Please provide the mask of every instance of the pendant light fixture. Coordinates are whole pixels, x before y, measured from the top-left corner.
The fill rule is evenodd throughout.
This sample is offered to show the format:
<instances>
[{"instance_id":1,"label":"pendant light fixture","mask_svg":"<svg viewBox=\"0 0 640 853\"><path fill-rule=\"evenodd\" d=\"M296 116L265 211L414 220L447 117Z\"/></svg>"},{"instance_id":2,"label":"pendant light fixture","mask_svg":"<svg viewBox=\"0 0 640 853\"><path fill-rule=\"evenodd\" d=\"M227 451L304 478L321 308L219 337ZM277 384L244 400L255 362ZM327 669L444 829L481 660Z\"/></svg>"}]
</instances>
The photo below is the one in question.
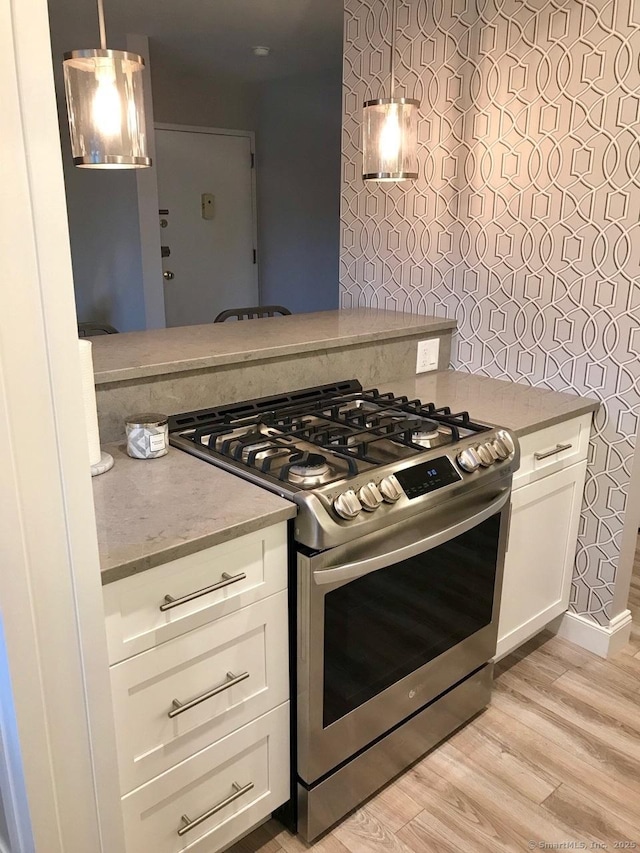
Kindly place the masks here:
<instances>
[{"instance_id":1,"label":"pendant light fixture","mask_svg":"<svg viewBox=\"0 0 640 853\"><path fill-rule=\"evenodd\" d=\"M147 167L152 164L147 152L142 72L145 64L142 57L134 53L107 49L103 2L97 1L101 49L75 50L64 54L64 77L73 159L75 165L82 168L107 169L126 169Z\"/></svg>"},{"instance_id":2,"label":"pendant light fixture","mask_svg":"<svg viewBox=\"0 0 640 853\"><path fill-rule=\"evenodd\" d=\"M390 97L366 101L364 105L363 118L363 177L364 181L397 182L418 178L417 153L417 112L420 105L419 100L395 97L395 45L397 25L397 0L392 0L391 44L390 57Z\"/></svg>"}]
</instances>

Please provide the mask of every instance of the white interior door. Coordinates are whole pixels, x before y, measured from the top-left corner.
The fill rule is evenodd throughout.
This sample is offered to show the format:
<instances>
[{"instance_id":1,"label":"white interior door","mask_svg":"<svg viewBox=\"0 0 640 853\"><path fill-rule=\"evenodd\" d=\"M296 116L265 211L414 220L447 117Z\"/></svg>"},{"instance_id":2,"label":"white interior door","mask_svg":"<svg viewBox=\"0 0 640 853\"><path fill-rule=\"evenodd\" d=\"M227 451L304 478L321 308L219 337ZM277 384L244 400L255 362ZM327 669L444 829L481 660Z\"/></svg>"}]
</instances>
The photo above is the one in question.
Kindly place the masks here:
<instances>
[{"instance_id":1,"label":"white interior door","mask_svg":"<svg viewBox=\"0 0 640 853\"><path fill-rule=\"evenodd\" d=\"M249 136L176 129L156 129L156 158L160 210L161 227L161 244L171 252L163 260L166 326L178 326L212 322L218 313L225 309L259 304L254 236L255 232L251 140Z\"/></svg>"}]
</instances>

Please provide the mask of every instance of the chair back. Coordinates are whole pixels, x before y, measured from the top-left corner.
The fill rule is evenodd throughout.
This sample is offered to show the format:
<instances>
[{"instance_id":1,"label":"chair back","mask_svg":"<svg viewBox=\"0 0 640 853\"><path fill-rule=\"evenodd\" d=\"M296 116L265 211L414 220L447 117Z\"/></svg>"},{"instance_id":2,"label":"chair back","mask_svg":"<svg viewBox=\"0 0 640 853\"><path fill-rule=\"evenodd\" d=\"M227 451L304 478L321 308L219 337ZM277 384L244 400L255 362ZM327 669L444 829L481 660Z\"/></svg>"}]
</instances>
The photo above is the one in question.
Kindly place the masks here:
<instances>
[{"instance_id":1,"label":"chair back","mask_svg":"<svg viewBox=\"0 0 640 853\"><path fill-rule=\"evenodd\" d=\"M114 327L106 323L81 322L83 323L78 323L78 336L81 338L106 334L115 334L119 331Z\"/></svg>"},{"instance_id":2,"label":"chair back","mask_svg":"<svg viewBox=\"0 0 640 853\"><path fill-rule=\"evenodd\" d=\"M286 316L292 313L289 309L278 305L266 305L244 308L236 308L223 311L215 318L214 322L218 323L234 318L238 320L271 317L278 315Z\"/></svg>"}]
</instances>

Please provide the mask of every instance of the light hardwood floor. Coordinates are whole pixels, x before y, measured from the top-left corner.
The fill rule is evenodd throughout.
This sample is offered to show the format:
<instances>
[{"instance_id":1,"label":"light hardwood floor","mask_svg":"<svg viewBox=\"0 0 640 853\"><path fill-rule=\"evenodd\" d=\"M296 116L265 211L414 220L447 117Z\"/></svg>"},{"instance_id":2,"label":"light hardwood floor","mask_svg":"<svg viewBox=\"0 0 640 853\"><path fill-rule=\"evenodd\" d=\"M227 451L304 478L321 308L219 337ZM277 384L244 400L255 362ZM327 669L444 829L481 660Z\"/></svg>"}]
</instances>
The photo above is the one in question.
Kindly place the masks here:
<instances>
[{"instance_id":1,"label":"light hardwood floor","mask_svg":"<svg viewBox=\"0 0 640 853\"><path fill-rule=\"evenodd\" d=\"M582 849L635 849L640 850L640 543L636 555L630 600L634 623L630 645L608 662L569 643L545 634L530 642L499 664L491 707L314 844L306 845L272 820L233 846L230 853L417 853L486 853L540 849L564 849L582 842Z\"/></svg>"}]
</instances>

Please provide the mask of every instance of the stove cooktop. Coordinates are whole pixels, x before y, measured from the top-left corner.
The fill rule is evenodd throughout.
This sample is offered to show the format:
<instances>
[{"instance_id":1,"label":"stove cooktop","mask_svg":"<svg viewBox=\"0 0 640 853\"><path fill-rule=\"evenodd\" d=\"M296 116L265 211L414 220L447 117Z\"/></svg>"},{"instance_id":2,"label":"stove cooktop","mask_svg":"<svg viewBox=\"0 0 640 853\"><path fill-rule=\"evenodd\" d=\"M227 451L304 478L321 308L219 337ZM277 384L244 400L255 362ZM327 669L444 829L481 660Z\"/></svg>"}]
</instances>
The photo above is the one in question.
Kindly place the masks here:
<instances>
[{"instance_id":1,"label":"stove cooktop","mask_svg":"<svg viewBox=\"0 0 640 853\"><path fill-rule=\"evenodd\" d=\"M173 437L177 434L216 459L229 460L292 493L345 479L395 461L407 459L435 448L453 445L463 438L491 429L485 425L474 423L466 412L454 413L447 407L437 408L433 405L375 390L364 391L356 379L259 400L174 416L170 420L169 428Z\"/></svg>"},{"instance_id":2,"label":"stove cooktop","mask_svg":"<svg viewBox=\"0 0 640 853\"><path fill-rule=\"evenodd\" d=\"M517 440L507 431L473 421L468 413L374 390L364 390L356 379L173 416L168 420L171 444L279 494L300 505L295 538L310 547L328 547L401 519L434 504L434 492L439 503L465 490L510 475L518 455Z\"/></svg>"}]
</instances>

